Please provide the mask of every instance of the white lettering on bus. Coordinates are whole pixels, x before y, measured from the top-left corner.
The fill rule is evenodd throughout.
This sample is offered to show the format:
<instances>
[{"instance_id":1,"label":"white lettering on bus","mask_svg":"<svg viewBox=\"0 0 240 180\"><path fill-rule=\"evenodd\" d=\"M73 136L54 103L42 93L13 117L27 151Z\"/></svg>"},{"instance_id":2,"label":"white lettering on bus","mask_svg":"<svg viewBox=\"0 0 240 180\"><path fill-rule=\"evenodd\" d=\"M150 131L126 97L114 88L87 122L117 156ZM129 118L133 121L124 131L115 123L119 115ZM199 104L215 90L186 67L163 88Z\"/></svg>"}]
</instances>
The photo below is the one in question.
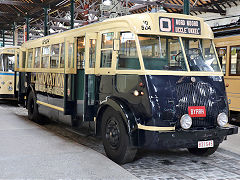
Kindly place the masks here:
<instances>
[{"instance_id":1,"label":"white lettering on bus","mask_svg":"<svg viewBox=\"0 0 240 180\"><path fill-rule=\"evenodd\" d=\"M180 19L176 19L176 25L180 25L185 26L185 20Z\"/></svg>"},{"instance_id":2,"label":"white lettering on bus","mask_svg":"<svg viewBox=\"0 0 240 180\"><path fill-rule=\"evenodd\" d=\"M193 26L198 27L198 21L188 20L187 22L187 26Z\"/></svg>"},{"instance_id":3,"label":"white lettering on bus","mask_svg":"<svg viewBox=\"0 0 240 180\"><path fill-rule=\"evenodd\" d=\"M198 114L204 114L204 109L191 109L191 115L198 115L196 114L200 115Z\"/></svg>"}]
</instances>

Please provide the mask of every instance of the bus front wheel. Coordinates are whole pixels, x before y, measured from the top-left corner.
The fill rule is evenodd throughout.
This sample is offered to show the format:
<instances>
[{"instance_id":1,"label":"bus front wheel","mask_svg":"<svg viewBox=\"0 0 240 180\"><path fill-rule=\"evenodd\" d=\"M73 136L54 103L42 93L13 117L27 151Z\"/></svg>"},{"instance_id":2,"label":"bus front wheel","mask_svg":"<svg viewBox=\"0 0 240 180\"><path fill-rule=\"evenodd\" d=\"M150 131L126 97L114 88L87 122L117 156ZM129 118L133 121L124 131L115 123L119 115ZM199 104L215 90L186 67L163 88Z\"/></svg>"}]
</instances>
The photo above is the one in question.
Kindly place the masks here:
<instances>
[{"instance_id":1,"label":"bus front wheel","mask_svg":"<svg viewBox=\"0 0 240 180\"><path fill-rule=\"evenodd\" d=\"M213 154L217 149L219 145L215 145L214 147L204 148L188 148L188 151L192 154L199 156L208 156Z\"/></svg>"},{"instance_id":2,"label":"bus front wheel","mask_svg":"<svg viewBox=\"0 0 240 180\"><path fill-rule=\"evenodd\" d=\"M40 117L38 110L37 102L36 101L36 97L32 91L31 91L28 96L27 106L28 112L28 118L31 120L40 124L44 123L43 122Z\"/></svg>"},{"instance_id":3,"label":"bus front wheel","mask_svg":"<svg viewBox=\"0 0 240 180\"><path fill-rule=\"evenodd\" d=\"M102 138L105 151L108 157L115 162L119 164L123 164L132 161L136 155L137 149L135 148L130 147L129 137L124 124L123 119L120 113L109 107L105 111L102 118L102 127L101 125L102 131Z\"/></svg>"}]
</instances>

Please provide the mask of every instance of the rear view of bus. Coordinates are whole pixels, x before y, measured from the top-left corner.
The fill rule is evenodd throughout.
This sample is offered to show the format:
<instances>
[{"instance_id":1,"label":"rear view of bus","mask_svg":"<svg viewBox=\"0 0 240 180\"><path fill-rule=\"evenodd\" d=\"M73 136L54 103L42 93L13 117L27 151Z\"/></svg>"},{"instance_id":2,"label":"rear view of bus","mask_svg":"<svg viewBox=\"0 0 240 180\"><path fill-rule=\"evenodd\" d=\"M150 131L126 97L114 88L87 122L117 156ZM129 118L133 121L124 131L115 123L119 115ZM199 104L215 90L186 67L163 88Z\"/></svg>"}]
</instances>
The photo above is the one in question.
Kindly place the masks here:
<instances>
[{"instance_id":1,"label":"rear view of bus","mask_svg":"<svg viewBox=\"0 0 240 180\"><path fill-rule=\"evenodd\" d=\"M3 99L16 99L17 97L17 93L16 82L18 82L18 78L15 71L15 62L17 59L19 52L19 47L2 47L4 48L0 48L0 89L0 98Z\"/></svg>"}]
</instances>

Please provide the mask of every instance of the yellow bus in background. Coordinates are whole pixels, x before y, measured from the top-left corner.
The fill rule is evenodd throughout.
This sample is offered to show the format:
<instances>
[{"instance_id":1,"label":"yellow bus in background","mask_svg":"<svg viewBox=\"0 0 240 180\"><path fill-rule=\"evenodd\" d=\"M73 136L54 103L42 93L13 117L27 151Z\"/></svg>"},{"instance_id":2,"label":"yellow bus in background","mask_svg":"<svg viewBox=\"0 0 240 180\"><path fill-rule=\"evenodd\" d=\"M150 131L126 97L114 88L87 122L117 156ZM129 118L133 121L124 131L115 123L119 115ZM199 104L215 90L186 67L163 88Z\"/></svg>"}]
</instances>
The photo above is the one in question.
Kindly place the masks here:
<instances>
[{"instance_id":1,"label":"yellow bus in background","mask_svg":"<svg viewBox=\"0 0 240 180\"><path fill-rule=\"evenodd\" d=\"M222 68L224 75L226 90L227 95L228 99L229 109L231 110L231 114L232 120L236 120L237 117L240 111L240 35L236 36L232 36L215 38L214 42L215 42L216 47L218 55Z\"/></svg>"},{"instance_id":2,"label":"yellow bus in background","mask_svg":"<svg viewBox=\"0 0 240 180\"><path fill-rule=\"evenodd\" d=\"M0 98L3 99L15 99L17 98L18 90L17 84L18 84L18 72L19 62L19 47L17 46L13 46L9 47L6 47L0 48Z\"/></svg>"}]
</instances>

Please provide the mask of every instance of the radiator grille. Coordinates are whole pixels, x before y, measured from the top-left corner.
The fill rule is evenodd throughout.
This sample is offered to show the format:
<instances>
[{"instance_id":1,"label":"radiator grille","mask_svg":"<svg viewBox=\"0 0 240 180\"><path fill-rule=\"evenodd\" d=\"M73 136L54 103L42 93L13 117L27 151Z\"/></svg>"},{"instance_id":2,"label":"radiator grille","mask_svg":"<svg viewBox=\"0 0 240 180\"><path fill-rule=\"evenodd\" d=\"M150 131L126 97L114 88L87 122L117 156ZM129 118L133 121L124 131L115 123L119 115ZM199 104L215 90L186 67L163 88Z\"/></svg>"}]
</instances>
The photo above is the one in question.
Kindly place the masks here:
<instances>
[{"instance_id":1,"label":"radiator grille","mask_svg":"<svg viewBox=\"0 0 240 180\"><path fill-rule=\"evenodd\" d=\"M177 114L178 119L179 121L180 119L183 114L188 114L188 106L205 106L206 110L206 117L193 117L192 119L193 121L192 128L211 127L216 126L216 120L218 113L219 115L219 110L217 102L217 98L215 89L209 84L204 82L199 82L195 83L183 83L176 85L177 99L178 97ZM178 120L177 127L180 127L180 124Z\"/></svg>"}]
</instances>

